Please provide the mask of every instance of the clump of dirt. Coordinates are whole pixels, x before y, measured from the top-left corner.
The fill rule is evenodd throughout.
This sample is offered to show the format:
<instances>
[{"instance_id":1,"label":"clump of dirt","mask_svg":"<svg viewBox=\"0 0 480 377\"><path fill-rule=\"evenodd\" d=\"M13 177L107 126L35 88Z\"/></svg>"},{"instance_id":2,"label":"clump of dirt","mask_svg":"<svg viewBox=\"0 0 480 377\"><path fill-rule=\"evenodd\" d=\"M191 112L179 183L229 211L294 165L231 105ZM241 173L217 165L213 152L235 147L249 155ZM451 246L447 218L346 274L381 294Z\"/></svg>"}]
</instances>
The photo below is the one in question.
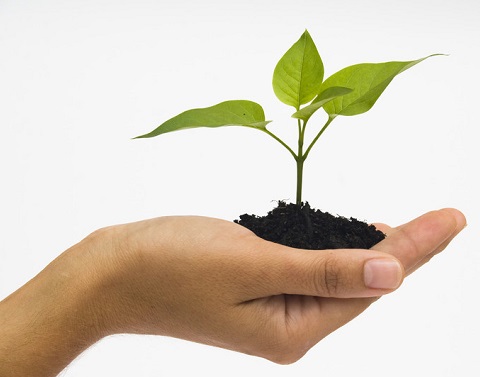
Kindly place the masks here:
<instances>
[{"instance_id":1,"label":"clump of dirt","mask_svg":"<svg viewBox=\"0 0 480 377\"><path fill-rule=\"evenodd\" d=\"M368 249L384 239L386 235L373 226L353 218L347 218L330 214L310 207L308 202L298 205L279 201L277 206L265 216L248 215L248 214L241 215L239 220L233 221L249 229L263 239L296 248L317 250L324 249L355 248Z\"/></svg>"}]
</instances>

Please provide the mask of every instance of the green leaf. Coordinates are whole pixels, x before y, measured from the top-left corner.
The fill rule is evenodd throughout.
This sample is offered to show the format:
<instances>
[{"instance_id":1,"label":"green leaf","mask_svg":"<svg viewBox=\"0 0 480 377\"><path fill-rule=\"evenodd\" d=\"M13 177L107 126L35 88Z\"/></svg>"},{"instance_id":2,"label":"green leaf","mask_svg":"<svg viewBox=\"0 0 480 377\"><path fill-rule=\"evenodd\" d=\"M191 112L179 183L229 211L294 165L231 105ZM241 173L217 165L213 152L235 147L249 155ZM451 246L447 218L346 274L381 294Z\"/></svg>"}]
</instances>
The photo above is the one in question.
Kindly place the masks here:
<instances>
[{"instance_id":1,"label":"green leaf","mask_svg":"<svg viewBox=\"0 0 480 377\"><path fill-rule=\"evenodd\" d=\"M352 92L353 90L349 88L335 86L327 88L323 91L313 100L311 104L294 113L292 116L294 118L301 119L306 123L312 115L319 109L329 102L336 98L340 97Z\"/></svg>"},{"instance_id":2,"label":"green leaf","mask_svg":"<svg viewBox=\"0 0 480 377\"><path fill-rule=\"evenodd\" d=\"M325 105L324 109L332 118L338 115L350 116L360 114L368 111L375 103L379 97L394 78L399 74L426 59L436 55L431 55L424 58L412 61L399 62L369 63L359 64L347 67L334 74L324 81L321 87L321 91L335 86L351 87L355 89L351 93L339 98L334 99Z\"/></svg>"},{"instance_id":3,"label":"green leaf","mask_svg":"<svg viewBox=\"0 0 480 377\"><path fill-rule=\"evenodd\" d=\"M292 106L299 110L300 105L310 102L319 92L320 86L323 80L324 72L324 66L316 47L308 31L305 31L298 41L287 51L277 64L274 71L272 83L274 91L279 100L284 103Z\"/></svg>"},{"instance_id":4,"label":"green leaf","mask_svg":"<svg viewBox=\"0 0 480 377\"><path fill-rule=\"evenodd\" d=\"M149 133L136 137L137 138L147 138L178 130L201 127L243 126L252 128L265 129L267 124L271 121L265 121L265 117L263 109L260 105L252 101L240 100L233 100L231 101L226 101L210 107L194 109L188 110L168 120Z\"/></svg>"}]
</instances>

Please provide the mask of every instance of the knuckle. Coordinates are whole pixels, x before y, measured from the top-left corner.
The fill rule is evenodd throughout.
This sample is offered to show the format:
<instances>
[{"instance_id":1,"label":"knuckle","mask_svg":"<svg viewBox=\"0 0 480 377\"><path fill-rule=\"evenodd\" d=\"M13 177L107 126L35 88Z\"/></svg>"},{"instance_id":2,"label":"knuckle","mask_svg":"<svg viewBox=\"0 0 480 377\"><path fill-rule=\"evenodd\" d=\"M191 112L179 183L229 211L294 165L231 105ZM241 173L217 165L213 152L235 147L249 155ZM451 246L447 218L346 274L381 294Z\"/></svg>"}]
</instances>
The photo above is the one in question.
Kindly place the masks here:
<instances>
[{"instance_id":1,"label":"knuckle","mask_svg":"<svg viewBox=\"0 0 480 377\"><path fill-rule=\"evenodd\" d=\"M317 285L317 290L320 295L334 296L339 293L340 287L340 276L338 266L338 262L335 257L329 255L327 258L320 262L320 266L316 267L316 277L315 282Z\"/></svg>"}]
</instances>

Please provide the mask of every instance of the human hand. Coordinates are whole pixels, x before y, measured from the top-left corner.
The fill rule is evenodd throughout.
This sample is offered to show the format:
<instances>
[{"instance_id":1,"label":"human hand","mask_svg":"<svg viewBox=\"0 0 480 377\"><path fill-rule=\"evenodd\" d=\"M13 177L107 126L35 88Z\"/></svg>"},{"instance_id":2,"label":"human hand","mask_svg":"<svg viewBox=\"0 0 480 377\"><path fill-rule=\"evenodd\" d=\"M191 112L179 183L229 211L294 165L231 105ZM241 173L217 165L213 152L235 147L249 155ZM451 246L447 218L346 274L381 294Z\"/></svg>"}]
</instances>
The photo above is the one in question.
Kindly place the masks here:
<instances>
[{"instance_id":1,"label":"human hand","mask_svg":"<svg viewBox=\"0 0 480 377\"><path fill-rule=\"evenodd\" d=\"M230 222L210 218L192 217L167 217L118 226L109 229L100 239L108 233L115 252L113 265L119 268L108 275L117 277L109 289L103 292L105 305L101 311L108 334L124 332L171 336L260 356L278 363L290 363L296 361L320 340L358 315L380 296L396 289L404 277L425 263L433 256L443 250L466 224L462 214L452 208L426 214L402 226L393 228L380 224L376 225L389 236L370 250L329 250L317 251L293 249L262 240L246 229Z\"/></svg>"},{"instance_id":2,"label":"human hand","mask_svg":"<svg viewBox=\"0 0 480 377\"><path fill-rule=\"evenodd\" d=\"M44 377L56 375L81 352L103 337L118 333L156 334L181 338L263 357L278 363L290 363L297 360L319 341L357 316L379 297L396 289L404 277L417 269L442 250L465 226L465 217L453 208L428 213L400 227L393 228L380 224L376 225L387 234L387 238L369 250L323 250L317 251L293 249L263 240L239 225L221 220L197 217L165 217L101 229L62 254L33 279L0 303L0 375L12 377L30 375ZM372 261L378 261L379 269L375 271Z\"/></svg>"}]
</instances>

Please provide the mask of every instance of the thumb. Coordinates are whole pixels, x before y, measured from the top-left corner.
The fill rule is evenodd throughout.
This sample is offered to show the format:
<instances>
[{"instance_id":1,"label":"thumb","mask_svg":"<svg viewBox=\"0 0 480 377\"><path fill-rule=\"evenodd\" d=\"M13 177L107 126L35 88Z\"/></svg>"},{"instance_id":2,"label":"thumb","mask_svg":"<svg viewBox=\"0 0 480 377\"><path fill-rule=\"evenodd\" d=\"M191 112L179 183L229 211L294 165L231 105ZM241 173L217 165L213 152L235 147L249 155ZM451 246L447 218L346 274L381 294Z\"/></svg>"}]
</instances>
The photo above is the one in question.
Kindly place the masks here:
<instances>
[{"instance_id":1,"label":"thumb","mask_svg":"<svg viewBox=\"0 0 480 377\"><path fill-rule=\"evenodd\" d=\"M302 250L279 246L283 250L265 253L275 259L266 264L271 266L268 275L270 284L261 284L264 288L268 285L271 290L267 295L284 294L292 294L325 297L347 298L376 297L392 292L400 286L405 276L405 271L400 261L391 255L380 251L361 249L313 250Z\"/></svg>"}]
</instances>

